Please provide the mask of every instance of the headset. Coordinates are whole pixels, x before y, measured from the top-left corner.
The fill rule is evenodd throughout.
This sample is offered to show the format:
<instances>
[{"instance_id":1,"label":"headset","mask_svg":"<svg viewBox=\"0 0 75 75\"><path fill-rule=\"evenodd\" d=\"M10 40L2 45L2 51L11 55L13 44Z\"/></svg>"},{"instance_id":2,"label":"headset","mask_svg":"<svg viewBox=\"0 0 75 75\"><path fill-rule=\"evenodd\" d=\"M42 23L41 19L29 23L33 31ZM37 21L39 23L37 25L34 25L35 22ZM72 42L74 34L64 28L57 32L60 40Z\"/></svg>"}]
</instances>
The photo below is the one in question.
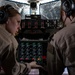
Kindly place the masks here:
<instances>
[{"instance_id":1,"label":"headset","mask_svg":"<svg viewBox=\"0 0 75 75\"><path fill-rule=\"evenodd\" d=\"M75 2L74 4L73 0L62 0L62 8L65 12L67 17L71 17L69 16L73 14L71 13L74 13L75 9Z\"/></svg>"},{"instance_id":2,"label":"headset","mask_svg":"<svg viewBox=\"0 0 75 75\"><path fill-rule=\"evenodd\" d=\"M3 24L7 22L9 16L8 11L10 9L15 9L10 5L5 5L3 9L0 9L0 24Z\"/></svg>"}]
</instances>

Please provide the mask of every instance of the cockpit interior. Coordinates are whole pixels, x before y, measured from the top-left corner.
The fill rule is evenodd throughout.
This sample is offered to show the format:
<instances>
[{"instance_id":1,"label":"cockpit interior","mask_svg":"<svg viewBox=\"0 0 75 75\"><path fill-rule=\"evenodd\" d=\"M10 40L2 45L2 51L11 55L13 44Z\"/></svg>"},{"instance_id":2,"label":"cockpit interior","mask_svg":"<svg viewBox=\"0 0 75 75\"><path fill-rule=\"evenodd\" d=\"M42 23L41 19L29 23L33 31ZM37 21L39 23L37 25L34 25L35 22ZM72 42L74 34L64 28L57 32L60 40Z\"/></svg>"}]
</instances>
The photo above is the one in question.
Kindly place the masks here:
<instances>
[{"instance_id":1,"label":"cockpit interior","mask_svg":"<svg viewBox=\"0 0 75 75\"><path fill-rule=\"evenodd\" d=\"M8 4L10 4L17 10L18 10L21 15L21 29L18 33L18 35L16 35L16 38L19 44L19 46L17 52L17 58L18 62L22 63L26 62L30 62L34 60L39 64L45 67L46 67L47 63L46 64L46 59L47 45L48 43L51 39L53 35L54 34L59 30L63 28L64 27L61 21L60 22L61 14L61 0L0 0L0 6ZM39 69L37 68L36 70L34 67L28 75L47 75L47 72L44 70ZM67 69L65 69L63 75L68 75Z\"/></svg>"}]
</instances>

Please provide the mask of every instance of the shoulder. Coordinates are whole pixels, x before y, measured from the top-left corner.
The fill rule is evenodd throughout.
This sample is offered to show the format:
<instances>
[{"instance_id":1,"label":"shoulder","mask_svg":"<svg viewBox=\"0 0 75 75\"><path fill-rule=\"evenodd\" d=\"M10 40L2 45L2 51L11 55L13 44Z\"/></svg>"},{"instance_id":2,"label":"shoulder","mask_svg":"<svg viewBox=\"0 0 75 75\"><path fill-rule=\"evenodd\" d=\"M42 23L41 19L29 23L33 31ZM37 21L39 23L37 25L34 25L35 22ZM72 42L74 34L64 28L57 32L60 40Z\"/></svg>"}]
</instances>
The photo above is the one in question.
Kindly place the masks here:
<instances>
[{"instance_id":1,"label":"shoulder","mask_svg":"<svg viewBox=\"0 0 75 75\"><path fill-rule=\"evenodd\" d=\"M64 38L66 32L66 28L64 28L55 33L52 39L53 40L60 40Z\"/></svg>"},{"instance_id":2,"label":"shoulder","mask_svg":"<svg viewBox=\"0 0 75 75\"><path fill-rule=\"evenodd\" d=\"M65 27L64 28L60 30L55 34L54 35L54 39L57 40L61 39L65 39L69 37L71 37L71 35L75 34L75 26L73 25Z\"/></svg>"},{"instance_id":3,"label":"shoulder","mask_svg":"<svg viewBox=\"0 0 75 75\"><path fill-rule=\"evenodd\" d=\"M3 27L0 27L0 44L6 45L10 45L12 42L10 38L11 38L10 35L10 33L6 31Z\"/></svg>"},{"instance_id":4,"label":"shoulder","mask_svg":"<svg viewBox=\"0 0 75 75\"><path fill-rule=\"evenodd\" d=\"M16 47L17 49L18 43L14 36L8 32L8 31L1 27L0 28L0 42L1 40L3 44L8 45L13 45L15 49Z\"/></svg>"},{"instance_id":5,"label":"shoulder","mask_svg":"<svg viewBox=\"0 0 75 75\"><path fill-rule=\"evenodd\" d=\"M60 47L65 45L67 40L67 42L69 42L73 40L74 40L75 36L75 26L70 26L68 27L64 27L64 28L60 30L55 34L54 35L51 41L50 42L51 44L55 46L55 45L60 46Z\"/></svg>"}]
</instances>

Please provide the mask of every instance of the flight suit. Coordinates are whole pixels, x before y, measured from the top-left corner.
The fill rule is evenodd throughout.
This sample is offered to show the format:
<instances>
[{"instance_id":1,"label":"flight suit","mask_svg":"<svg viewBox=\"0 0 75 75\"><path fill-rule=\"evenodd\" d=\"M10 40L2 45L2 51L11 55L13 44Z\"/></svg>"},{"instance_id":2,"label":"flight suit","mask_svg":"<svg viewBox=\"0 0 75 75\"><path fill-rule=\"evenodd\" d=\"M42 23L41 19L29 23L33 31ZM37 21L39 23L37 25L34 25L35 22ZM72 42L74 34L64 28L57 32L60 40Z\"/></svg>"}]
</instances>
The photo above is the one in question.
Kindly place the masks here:
<instances>
[{"instance_id":1,"label":"flight suit","mask_svg":"<svg viewBox=\"0 0 75 75\"><path fill-rule=\"evenodd\" d=\"M22 74L26 75L27 75L27 74L30 70L31 69L29 64L27 63L21 64L23 63L18 63L16 59L16 51L18 44L14 36L11 34L6 30L5 29L4 27L0 26L0 64L2 67L6 75L24 75Z\"/></svg>"},{"instance_id":2,"label":"flight suit","mask_svg":"<svg viewBox=\"0 0 75 75\"><path fill-rule=\"evenodd\" d=\"M68 71L69 75L75 75L75 21L73 24L72 22L69 26L65 27L59 31L55 34L54 35L50 42L48 43L47 52L47 63L48 75L62 75L64 71L65 67L69 70Z\"/></svg>"}]
</instances>

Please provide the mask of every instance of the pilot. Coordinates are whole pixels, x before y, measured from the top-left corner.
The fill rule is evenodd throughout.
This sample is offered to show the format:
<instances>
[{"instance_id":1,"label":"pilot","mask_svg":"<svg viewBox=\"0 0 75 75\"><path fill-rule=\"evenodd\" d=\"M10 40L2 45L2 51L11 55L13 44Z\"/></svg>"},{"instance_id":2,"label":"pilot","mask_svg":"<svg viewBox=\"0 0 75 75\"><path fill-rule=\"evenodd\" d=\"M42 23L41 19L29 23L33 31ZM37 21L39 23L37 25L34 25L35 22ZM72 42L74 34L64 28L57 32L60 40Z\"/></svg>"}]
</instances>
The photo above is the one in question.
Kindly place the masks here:
<instances>
[{"instance_id":1,"label":"pilot","mask_svg":"<svg viewBox=\"0 0 75 75\"><path fill-rule=\"evenodd\" d=\"M60 30L55 34L54 35L50 42L48 43L47 52L47 63L48 75L62 75L64 71L65 68L67 68L68 72L69 75L75 75L75 0L61 0L61 10L62 22L63 22L65 27L64 28Z\"/></svg>"},{"instance_id":2,"label":"pilot","mask_svg":"<svg viewBox=\"0 0 75 75\"><path fill-rule=\"evenodd\" d=\"M16 57L16 50L18 46L18 44L14 36L15 36L15 35L18 31L20 28L21 17L18 11L10 5L4 5L6 6L1 6L0 9L0 65L3 69L5 73L5 75L25 75L29 73L32 67L36 68L34 67L39 67L41 66L37 65L35 61L34 61L30 63L21 63L17 62Z\"/></svg>"}]
</instances>

